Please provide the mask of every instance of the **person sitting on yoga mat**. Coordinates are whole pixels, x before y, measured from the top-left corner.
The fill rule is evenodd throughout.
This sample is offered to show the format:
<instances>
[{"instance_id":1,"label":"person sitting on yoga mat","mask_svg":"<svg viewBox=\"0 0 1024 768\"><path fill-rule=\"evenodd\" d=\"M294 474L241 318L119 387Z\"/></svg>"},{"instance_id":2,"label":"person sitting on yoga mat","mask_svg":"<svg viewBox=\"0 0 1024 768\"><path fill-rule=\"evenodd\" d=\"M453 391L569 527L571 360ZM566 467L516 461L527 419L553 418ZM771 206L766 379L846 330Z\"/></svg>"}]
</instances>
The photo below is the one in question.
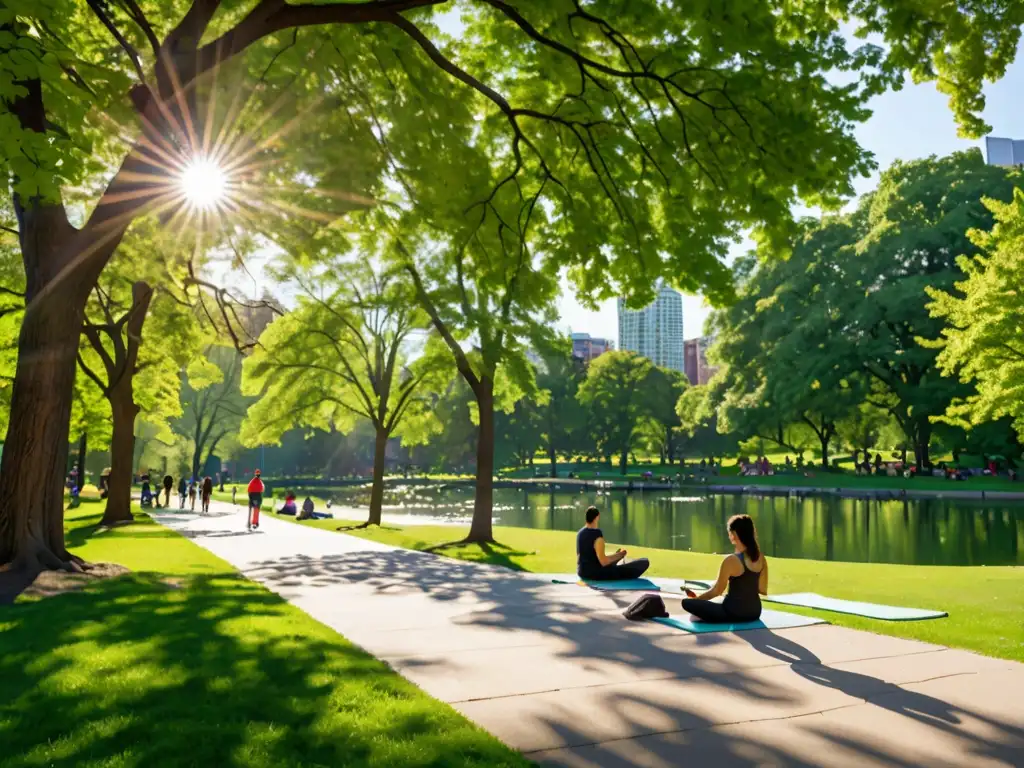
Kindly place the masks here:
<instances>
[{"instance_id":1,"label":"person sitting on yoga mat","mask_svg":"<svg viewBox=\"0 0 1024 768\"><path fill-rule=\"evenodd\" d=\"M586 525L577 532L577 573L581 579L594 580L626 580L638 578L649 569L649 560L643 557L625 564L626 550L620 549L611 555L605 555L605 540L599 525L600 512L594 505L586 509Z\"/></svg>"},{"instance_id":2,"label":"person sitting on yoga mat","mask_svg":"<svg viewBox=\"0 0 1024 768\"><path fill-rule=\"evenodd\" d=\"M727 529L729 538L735 549L735 553L726 557L722 562L717 581L712 588L698 596L691 590L685 589L688 599L682 600L682 608L697 618L711 623L727 623L756 621L761 616L761 604L760 595L767 595L768 577L767 561L760 551L752 518L748 515L735 515L728 520ZM727 586L728 591L722 603L709 602L726 591Z\"/></svg>"}]
</instances>

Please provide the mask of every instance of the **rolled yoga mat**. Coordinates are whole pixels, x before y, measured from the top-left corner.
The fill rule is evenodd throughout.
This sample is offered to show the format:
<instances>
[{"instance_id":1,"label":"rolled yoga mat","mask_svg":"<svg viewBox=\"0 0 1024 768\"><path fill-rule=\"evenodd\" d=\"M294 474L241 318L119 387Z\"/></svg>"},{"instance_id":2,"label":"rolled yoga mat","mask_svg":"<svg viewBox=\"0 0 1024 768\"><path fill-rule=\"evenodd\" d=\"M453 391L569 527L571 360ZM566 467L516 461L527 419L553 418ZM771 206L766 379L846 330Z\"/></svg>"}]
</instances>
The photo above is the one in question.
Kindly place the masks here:
<instances>
[{"instance_id":1,"label":"rolled yoga mat","mask_svg":"<svg viewBox=\"0 0 1024 768\"><path fill-rule=\"evenodd\" d=\"M940 611L890 606L831 598L812 593L795 593L762 597L763 601L825 610L840 613L890 621L912 621L947 617L948 613Z\"/></svg>"},{"instance_id":2,"label":"rolled yoga mat","mask_svg":"<svg viewBox=\"0 0 1024 768\"><path fill-rule=\"evenodd\" d=\"M703 633L754 630L759 629L783 629L808 626L827 623L824 619L764 609L759 620L751 622L727 623L715 623L698 620L690 617L676 617L654 618L653 621L691 633Z\"/></svg>"}]
</instances>

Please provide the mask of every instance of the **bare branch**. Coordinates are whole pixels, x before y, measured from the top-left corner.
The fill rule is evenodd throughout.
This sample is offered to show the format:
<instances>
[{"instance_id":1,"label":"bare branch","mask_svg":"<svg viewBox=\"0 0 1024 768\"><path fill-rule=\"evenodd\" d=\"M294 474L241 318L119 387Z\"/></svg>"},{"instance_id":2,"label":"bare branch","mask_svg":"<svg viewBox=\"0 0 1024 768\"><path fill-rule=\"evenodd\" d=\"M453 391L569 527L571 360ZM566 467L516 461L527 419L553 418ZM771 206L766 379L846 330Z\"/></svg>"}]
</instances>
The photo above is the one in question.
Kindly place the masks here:
<instances>
[{"instance_id":1,"label":"bare branch","mask_svg":"<svg viewBox=\"0 0 1024 768\"><path fill-rule=\"evenodd\" d=\"M434 304L426 290L421 277L407 249L399 240L395 245L405 258L404 269L412 276L417 296L439 334L445 342L455 358L457 368L473 390L477 391L481 384L480 379L475 373L461 346L451 333L447 325L441 318Z\"/></svg>"},{"instance_id":2,"label":"bare branch","mask_svg":"<svg viewBox=\"0 0 1024 768\"><path fill-rule=\"evenodd\" d=\"M139 27L149 42L154 55L159 57L160 47L160 43L152 27L144 13L135 0L118 0L129 16Z\"/></svg>"},{"instance_id":3,"label":"bare branch","mask_svg":"<svg viewBox=\"0 0 1024 768\"><path fill-rule=\"evenodd\" d=\"M250 45L262 38L285 29L330 24L360 24L370 22L392 21L398 14L408 10L444 4L448 0L375 0L359 3L325 3L292 5L282 0L262 0L241 22L215 40L197 50L197 75L209 70L244 50Z\"/></svg>"},{"instance_id":4,"label":"bare branch","mask_svg":"<svg viewBox=\"0 0 1024 768\"><path fill-rule=\"evenodd\" d=\"M107 14L100 0L87 0L88 6L108 30L120 46L127 54L132 63L141 83L145 83L146 79L141 58L137 51L118 29L113 21Z\"/></svg>"},{"instance_id":5,"label":"bare branch","mask_svg":"<svg viewBox=\"0 0 1024 768\"><path fill-rule=\"evenodd\" d=\"M109 391L107 386L102 380L85 362L80 352L77 355L77 361L81 370L97 385L103 395L107 396Z\"/></svg>"}]
</instances>

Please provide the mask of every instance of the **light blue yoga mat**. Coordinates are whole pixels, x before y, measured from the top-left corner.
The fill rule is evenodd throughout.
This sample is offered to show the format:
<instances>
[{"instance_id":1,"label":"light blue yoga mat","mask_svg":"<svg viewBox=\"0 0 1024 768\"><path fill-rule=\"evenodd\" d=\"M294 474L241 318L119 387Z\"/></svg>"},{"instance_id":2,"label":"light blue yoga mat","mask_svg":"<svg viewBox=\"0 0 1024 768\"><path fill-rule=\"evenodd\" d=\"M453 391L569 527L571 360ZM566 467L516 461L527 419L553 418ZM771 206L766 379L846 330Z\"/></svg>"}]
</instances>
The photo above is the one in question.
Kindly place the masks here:
<instances>
[{"instance_id":1,"label":"light blue yoga mat","mask_svg":"<svg viewBox=\"0 0 1024 768\"><path fill-rule=\"evenodd\" d=\"M912 621L948 617L948 612L891 606L831 598L812 593L795 593L765 597L761 599L770 602L812 608L889 621Z\"/></svg>"},{"instance_id":2,"label":"light blue yoga mat","mask_svg":"<svg viewBox=\"0 0 1024 768\"><path fill-rule=\"evenodd\" d=\"M702 633L753 630L758 629L783 629L808 626L827 623L825 620L777 611L763 609L760 620L749 622L727 623L713 623L693 619L688 616L682 617L653 618L653 621L691 633Z\"/></svg>"}]
</instances>

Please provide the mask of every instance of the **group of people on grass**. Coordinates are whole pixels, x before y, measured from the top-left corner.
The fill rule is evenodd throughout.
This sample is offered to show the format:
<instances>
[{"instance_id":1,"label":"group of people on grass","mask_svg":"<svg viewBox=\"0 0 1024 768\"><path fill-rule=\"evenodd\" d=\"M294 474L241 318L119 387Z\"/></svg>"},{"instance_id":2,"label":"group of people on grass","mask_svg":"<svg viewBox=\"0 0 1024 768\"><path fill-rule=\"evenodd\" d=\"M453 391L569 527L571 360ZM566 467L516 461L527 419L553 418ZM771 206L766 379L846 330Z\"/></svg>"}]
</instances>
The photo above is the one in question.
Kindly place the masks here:
<instances>
[{"instance_id":1,"label":"group of people on grass","mask_svg":"<svg viewBox=\"0 0 1024 768\"><path fill-rule=\"evenodd\" d=\"M711 588L700 594L688 589L681 604L683 609L700 620L715 623L747 622L759 619L761 614L761 595L767 595L768 569L766 559L759 549L754 522L749 515L734 515L727 523L727 535L735 551L722 560L716 582ZM608 581L637 579L648 570L650 563L647 557L626 561L627 553L623 548L609 555L605 550L606 542L600 526L600 511L592 505L586 512L586 524L577 532L577 575L584 580ZM711 601L724 594L726 598L720 603Z\"/></svg>"},{"instance_id":2,"label":"group of people on grass","mask_svg":"<svg viewBox=\"0 0 1024 768\"><path fill-rule=\"evenodd\" d=\"M774 469L771 463L766 456L760 456L753 462L749 462L746 458L742 458L739 463L740 473L741 476L767 476L775 474Z\"/></svg>"},{"instance_id":3,"label":"group of people on grass","mask_svg":"<svg viewBox=\"0 0 1024 768\"><path fill-rule=\"evenodd\" d=\"M284 504L277 514L295 516L297 520L318 519L328 519L334 516L327 513L317 513L315 510L315 505L311 497L307 496L302 505L301 510L297 507L296 496L292 493L288 491Z\"/></svg>"}]
</instances>

